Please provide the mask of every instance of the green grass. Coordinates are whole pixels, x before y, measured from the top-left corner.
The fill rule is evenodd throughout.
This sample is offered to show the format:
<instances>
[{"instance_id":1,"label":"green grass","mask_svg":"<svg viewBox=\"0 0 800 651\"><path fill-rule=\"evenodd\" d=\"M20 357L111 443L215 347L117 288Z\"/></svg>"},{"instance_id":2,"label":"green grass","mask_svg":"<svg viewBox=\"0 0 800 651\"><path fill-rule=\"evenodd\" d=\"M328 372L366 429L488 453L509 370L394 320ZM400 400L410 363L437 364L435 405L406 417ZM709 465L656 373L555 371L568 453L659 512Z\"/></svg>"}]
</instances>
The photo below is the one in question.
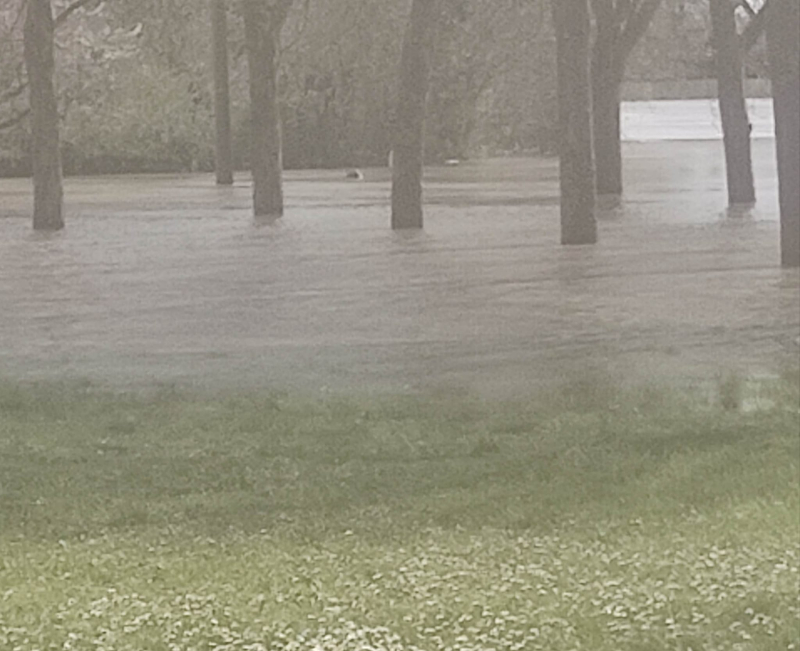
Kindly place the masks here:
<instances>
[{"instance_id":1,"label":"green grass","mask_svg":"<svg viewBox=\"0 0 800 651\"><path fill-rule=\"evenodd\" d=\"M525 402L487 402L465 397L368 399L332 397L310 400L285 395L193 396L170 391L145 395L114 395L76 386L0 387L0 649L12 651L82 650L174 651L296 649L624 651L800 651L800 416L798 383L791 378L754 387L725 378L716 397L704 398L653 388L622 392L607 383L581 381Z\"/></svg>"}]
</instances>

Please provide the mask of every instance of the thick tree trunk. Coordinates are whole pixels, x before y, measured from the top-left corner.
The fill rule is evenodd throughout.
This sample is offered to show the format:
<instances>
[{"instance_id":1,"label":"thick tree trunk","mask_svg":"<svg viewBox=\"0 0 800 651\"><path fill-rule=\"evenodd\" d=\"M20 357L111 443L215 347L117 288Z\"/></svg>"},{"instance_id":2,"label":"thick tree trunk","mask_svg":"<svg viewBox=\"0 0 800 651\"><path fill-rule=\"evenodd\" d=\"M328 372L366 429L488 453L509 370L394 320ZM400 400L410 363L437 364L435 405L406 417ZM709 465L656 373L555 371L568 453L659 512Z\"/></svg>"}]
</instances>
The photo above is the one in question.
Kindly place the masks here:
<instances>
[{"instance_id":1,"label":"thick tree trunk","mask_svg":"<svg viewBox=\"0 0 800 651\"><path fill-rule=\"evenodd\" d=\"M592 105L590 75L590 22L588 0L552 0L557 39L557 57L559 120L559 138L561 197L561 244L591 244L597 242L597 228L595 216L595 176L592 131Z\"/></svg>"},{"instance_id":2,"label":"thick tree trunk","mask_svg":"<svg viewBox=\"0 0 800 651\"><path fill-rule=\"evenodd\" d=\"M215 161L216 181L218 185L233 185L232 139L231 130L229 81L228 34L226 4L225 0L211 0L211 15L213 50L214 90L214 101L216 136L216 156Z\"/></svg>"},{"instance_id":3,"label":"thick tree trunk","mask_svg":"<svg viewBox=\"0 0 800 651\"><path fill-rule=\"evenodd\" d=\"M750 132L751 127L748 116L744 92L742 53L742 42L737 32L734 8L730 0L711 0L710 7L718 86L719 107L723 132L727 177L728 197L730 205L754 203L756 199L752 167Z\"/></svg>"},{"instance_id":4,"label":"thick tree trunk","mask_svg":"<svg viewBox=\"0 0 800 651\"><path fill-rule=\"evenodd\" d=\"M54 56L54 22L50 0L28 0L26 20L24 27L24 56L28 77L31 114L32 158L34 197L33 229L54 230L64 228L62 174L59 146L59 120L54 78L55 61Z\"/></svg>"},{"instance_id":5,"label":"thick tree trunk","mask_svg":"<svg viewBox=\"0 0 800 651\"><path fill-rule=\"evenodd\" d=\"M617 53L619 33L620 28L611 3L595 2L595 11L597 32L592 53L593 134L596 172L596 185L597 193L603 195L621 195L623 190L620 111L620 93L624 64L619 59Z\"/></svg>"},{"instance_id":6,"label":"thick tree trunk","mask_svg":"<svg viewBox=\"0 0 800 651\"><path fill-rule=\"evenodd\" d=\"M436 18L436 0L414 0L401 54L400 77L393 155L393 170L391 204L391 225L393 229L423 228L422 196L422 181L424 146L425 105L429 84L429 58L433 28Z\"/></svg>"},{"instance_id":7,"label":"thick tree trunk","mask_svg":"<svg viewBox=\"0 0 800 651\"><path fill-rule=\"evenodd\" d=\"M283 215L281 142L277 93L277 60L278 42L281 25L277 23L260 0L244 0L245 41L249 70L252 131L251 136L251 167L253 179L254 212L255 216L277 218Z\"/></svg>"},{"instance_id":8,"label":"thick tree trunk","mask_svg":"<svg viewBox=\"0 0 800 651\"><path fill-rule=\"evenodd\" d=\"M800 3L796 0L771 0L770 12L767 18L767 32L773 92L780 203L781 241L781 260L784 267L800 267L800 38Z\"/></svg>"}]
</instances>

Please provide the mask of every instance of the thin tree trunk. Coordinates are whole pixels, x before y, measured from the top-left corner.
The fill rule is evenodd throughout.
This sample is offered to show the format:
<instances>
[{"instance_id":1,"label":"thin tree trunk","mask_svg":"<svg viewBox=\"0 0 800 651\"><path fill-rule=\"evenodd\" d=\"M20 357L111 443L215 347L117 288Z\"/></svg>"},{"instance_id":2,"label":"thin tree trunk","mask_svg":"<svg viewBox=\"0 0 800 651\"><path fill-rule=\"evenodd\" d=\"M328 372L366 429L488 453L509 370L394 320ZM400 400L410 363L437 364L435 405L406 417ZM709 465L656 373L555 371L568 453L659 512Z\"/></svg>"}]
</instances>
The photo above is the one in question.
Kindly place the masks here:
<instances>
[{"instance_id":1,"label":"thin tree trunk","mask_svg":"<svg viewBox=\"0 0 800 651\"><path fill-rule=\"evenodd\" d=\"M214 101L216 136L216 156L215 161L216 181L218 185L233 185L232 139L231 130L229 81L228 34L226 4L225 0L211 0L211 13L213 52L214 90Z\"/></svg>"},{"instance_id":2,"label":"thin tree trunk","mask_svg":"<svg viewBox=\"0 0 800 651\"><path fill-rule=\"evenodd\" d=\"M431 37L436 18L436 0L413 0L411 13L403 45L401 57L396 133L394 138L391 207L391 225L393 229L423 228L422 196L422 180L424 149L425 104L429 85L429 52L431 45Z\"/></svg>"},{"instance_id":3,"label":"thin tree trunk","mask_svg":"<svg viewBox=\"0 0 800 651\"><path fill-rule=\"evenodd\" d=\"M800 4L795 0L771 0L770 12L767 18L767 33L773 93L780 204L781 240L781 262L784 267L800 267L800 39Z\"/></svg>"},{"instance_id":4,"label":"thin tree trunk","mask_svg":"<svg viewBox=\"0 0 800 651\"><path fill-rule=\"evenodd\" d=\"M54 230L64 228L63 205L62 172L59 145L59 122L54 77L55 64L54 51L54 22L50 0L28 0L24 32L24 57L28 75L31 114L32 158L34 197L33 229Z\"/></svg>"},{"instance_id":5,"label":"thin tree trunk","mask_svg":"<svg viewBox=\"0 0 800 651\"><path fill-rule=\"evenodd\" d=\"M254 212L255 216L277 218L283 215L281 142L277 96L277 61L278 41L281 24L276 24L260 0L243 0L245 39L249 70L252 132L251 137L251 167L253 179Z\"/></svg>"},{"instance_id":6,"label":"thin tree trunk","mask_svg":"<svg viewBox=\"0 0 800 651\"><path fill-rule=\"evenodd\" d=\"M592 55L593 130L597 193L601 195L621 195L623 190L620 111L620 94L624 64L617 56L619 27L612 2L594 2L597 30Z\"/></svg>"},{"instance_id":7,"label":"thin tree trunk","mask_svg":"<svg viewBox=\"0 0 800 651\"><path fill-rule=\"evenodd\" d=\"M595 176L592 131L592 105L590 75L590 33L591 29L588 0L552 0L557 39L557 57L559 120L559 139L561 194L561 240L564 245L597 243L597 228L595 216Z\"/></svg>"},{"instance_id":8,"label":"thin tree trunk","mask_svg":"<svg viewBox=\"0 0 800 651\"><path fill-rule=\"evenodd\" d=\"M723 132L727 179L728 197L730 205L754 203L756 199L752 166L750 134L751 127L748 116L744 92L741 40L737 32L733 5L727 0L711 0L710 7L718 86L719 107Z\"/></svg>"},{"instance_id":9,"label":"thin tree trunk","mask_svg":"<svg viewBox=\"0 0 800 651\"><path fill-rule=\"evenodd\" d=\"M606 84L594 82L595 88L593 94L593 120L597 193L601 195L621 195L623 191L620 102L620 84L610 79Z\"/></svg>"}]
</instances>

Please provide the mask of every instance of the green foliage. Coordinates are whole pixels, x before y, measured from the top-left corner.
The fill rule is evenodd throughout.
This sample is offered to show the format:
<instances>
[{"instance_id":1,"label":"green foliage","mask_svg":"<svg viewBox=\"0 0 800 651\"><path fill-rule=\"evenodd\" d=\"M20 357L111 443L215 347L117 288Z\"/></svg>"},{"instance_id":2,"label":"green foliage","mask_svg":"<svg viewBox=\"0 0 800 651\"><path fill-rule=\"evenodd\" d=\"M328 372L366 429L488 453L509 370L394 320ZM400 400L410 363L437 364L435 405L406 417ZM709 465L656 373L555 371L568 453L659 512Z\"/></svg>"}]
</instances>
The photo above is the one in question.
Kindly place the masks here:
<instances>
[{"instance_id":1,"label":"green foliage","mask_svg":"<svg viewBox=\"0 0 800 651\"><path fill-rule=\"evenodd\" d=\"M191 76L127 60L107 81L114 90L96 103L77 104L73 106L64 123L62 136L65 148L65 169L75 173L114 173L134 171L155 171L209 169L213 160L213 115L209 93L204 86L198 86Z\"/></svg>"}]
</instances>

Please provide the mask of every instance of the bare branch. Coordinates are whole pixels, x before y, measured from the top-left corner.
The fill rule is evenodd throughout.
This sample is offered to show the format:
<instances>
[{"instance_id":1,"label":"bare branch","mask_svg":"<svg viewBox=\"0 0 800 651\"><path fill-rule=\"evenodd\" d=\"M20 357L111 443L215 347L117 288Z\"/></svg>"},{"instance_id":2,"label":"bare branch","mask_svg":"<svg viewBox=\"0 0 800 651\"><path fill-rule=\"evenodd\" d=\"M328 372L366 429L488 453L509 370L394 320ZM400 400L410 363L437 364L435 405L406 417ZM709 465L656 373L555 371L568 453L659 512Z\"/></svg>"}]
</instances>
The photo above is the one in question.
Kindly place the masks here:
<instances>
[{"instance_id":1,"label":"bare branch","mask_svg":"<svg viewBox=\"0 0 800 651\"><path fill-rule=\"evenodd\" d=\"M28 0L22 0L20 3L18 12L17 12L16 16L12 22L11 28L13 32L13 30L19 27L22 22L25 12L27 5Z\"/></svg>"},{"instance_id":2,"label":"bare branch","mask_svg":"<svg viewBox=\"0 0 800 651\"><path fill-rule=\"evenodd\" d=\"M0 122L0 131L10 128L16 125L24 120L28 116L30 112L30 108L27 108L8 119L4 121Z\"/></svg>"},{"instance_id":3,"label":"bare branch","mask_svg":"<svg viewBox=\"0 0 800 651\"><path fill-rule=\"evenodd\" d=\"M767 16L769 12L770 0L766 0L760 10L754 14L748 23L740 37L743 52L747 52L754 46L765 29Z\"/></svg>"},{"instance_id":4,"label":"bare branch","mask_svg":"<svg viewBox=\"0 0 800 651\"><path fill-rule=\"evenodd\" d=\"M619 41L617 51L618 61L624 64L639 41L643 36L647 30L656 12L661 4L661 0L641 0L636 6L631 13L623 28Z\"/></svg>"},{"instance_id":5,"label":"bare branch","mask_svg":"<svg viewBox=\"0 0 800 651\"><path fill-rule=\"evenodd\" d=\"M27 88L27 81L24 74L24 63L20 61L16 67L15 73L17 84L15 87L0 94L0 104L4 104L20 96Z\"/></svg>"},{"instance_id":6,"label":"bare branch","mask_svg":"<svg viewBox=\"0 0 800 651\"><path fill-rule=\"evenodd\" d=\"M18 97L24 93L28 86L27 82L20 82L16 87L0 95L0 104L4 104Z\"/></svg>"},{"instance_id":7,"label":"bare branch","mask_svg":"<svg viewBox=\"0 0 800 651\"><path fill-rule=\"evenodd\" d=\"M744 10L750 17L752 19L756 17L757 13L748 0L738 0L737 4L744 9Z\"/></svg>"},{"instance_id":8,"label":"bare branch","mask_svg":"<svg viewBox=\"0 0 800 651\"><path fill-rule=\"evenodd\" d=\"M95 1L96 0L75 0L72 4L67 7L56 16L54 23L55 28L60 27L69 17L74 12Z\"/></svg>"},{"instance_id":9,"label":"bare branch","mask_svg":"<svg viewBox=\"0 0 800 651\"><path fill-rule=\"evenodd\" d=\"M286 45L281 47L281 54L291 51L302 39L309 23L309 16L310 0L305 0L303 6L302 20L294 39Z\"/></svg>"}]
</instances>

